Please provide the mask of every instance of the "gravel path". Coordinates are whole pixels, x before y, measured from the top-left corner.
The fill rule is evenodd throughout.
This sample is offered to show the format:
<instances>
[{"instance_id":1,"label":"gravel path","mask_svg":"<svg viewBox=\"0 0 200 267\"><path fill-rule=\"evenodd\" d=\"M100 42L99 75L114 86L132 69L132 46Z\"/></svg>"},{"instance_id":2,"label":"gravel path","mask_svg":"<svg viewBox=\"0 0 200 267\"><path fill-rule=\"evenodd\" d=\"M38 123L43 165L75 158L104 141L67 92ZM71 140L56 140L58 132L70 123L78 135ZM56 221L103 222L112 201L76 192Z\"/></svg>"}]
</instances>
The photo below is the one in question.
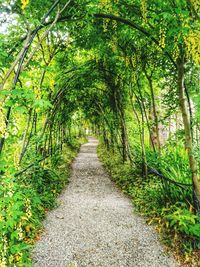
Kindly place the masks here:
<instances>
[{"instance_id":1,"label":"gravel path","mask_svg":"<svg viewBox=\"0 0 200 267\"><path fill-rule=\"evenodd\" d=\"M73 164L70 184L60 197L60 207L49 213L44 223L45 229L40 241L37 242L36 247L33 252L33 261L35 267L65 267L69 266L78 267L145 267L174 267L178 265L172 258L166 255L162 246L159 242L157 235L151 226L147 226L141 217L133 213L131 201L118 190L105 171L96 154L97 140L90 138L89 143L82 145L80 152Z\"/></svg>"}]
</instances>

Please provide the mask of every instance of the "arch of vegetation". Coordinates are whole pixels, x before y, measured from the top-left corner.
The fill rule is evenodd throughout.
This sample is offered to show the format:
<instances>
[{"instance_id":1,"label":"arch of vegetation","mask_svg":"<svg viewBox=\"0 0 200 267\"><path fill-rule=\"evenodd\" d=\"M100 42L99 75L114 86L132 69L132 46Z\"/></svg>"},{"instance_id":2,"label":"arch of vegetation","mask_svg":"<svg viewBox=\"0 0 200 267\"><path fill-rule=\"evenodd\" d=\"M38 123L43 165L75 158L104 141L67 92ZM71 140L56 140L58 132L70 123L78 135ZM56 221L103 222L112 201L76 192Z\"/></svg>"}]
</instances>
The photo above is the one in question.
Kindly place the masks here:
<instances>
[{"instance_id":1,"label":"arch of vegetation","mask_svg":"<svg viewBox=\"0 0 200 267\"><path fill-rule=\"evenodd\" d=\"M22 264L29 260L25 252L28 248L28 240L34 235L36 226L41 218L42 212L38 215L41 202L48 206L51 201L45 193L50 182L57 183L56 177L46 166L55 166L59 160L66 143L71 152L77 145L77 138L83 136L88 129L102 138L106 151L114 158L117 154L124 167L128 164L134 169L140 170L142 179L147 180L148 173L156 175L166 193L165 203L180 201L179 214L171 212L171 225L198 246L198 242L194 242L199 236L199 225L196 221L199 210L200 190L199 172L200 162L199 138L200 131L199 64L200 60L199 17L200 4L198 0L170 0L166 1L156 0L95 0L91 1L75 0L52 0L48 1L40 0L7 0L0 4L0 168L1 175L0 200L0 266L10 266L15 263ZM50 186L53 198L61 188ZM186 224L181 229L179 222Z\"/></svg>"}]
</instances>

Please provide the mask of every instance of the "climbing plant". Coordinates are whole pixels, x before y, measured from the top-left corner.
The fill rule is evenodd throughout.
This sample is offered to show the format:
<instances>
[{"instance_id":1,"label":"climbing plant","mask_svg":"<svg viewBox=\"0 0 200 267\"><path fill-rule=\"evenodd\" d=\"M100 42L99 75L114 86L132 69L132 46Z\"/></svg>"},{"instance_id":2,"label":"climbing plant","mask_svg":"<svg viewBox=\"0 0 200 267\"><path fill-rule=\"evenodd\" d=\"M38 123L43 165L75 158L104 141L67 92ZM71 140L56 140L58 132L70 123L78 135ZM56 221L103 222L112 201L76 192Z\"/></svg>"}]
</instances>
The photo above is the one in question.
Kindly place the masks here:
<instances>
[{"instance_id":1,"label":"climbing plant","mask_svg":"<svg viewBox=\"0 0 200 267\"><path fill-rule=\"evenodd\" d=\"M42 216L36 208L38 202L49 204L48 196L44 197L46 188L38 193L39 183L45 184L45 166L53 166L66 147L76 151L77 147L77 139L84 135L88 128L101 138L108 152L113 156L118 155L121 163L130 165L131 170L139 170L138 174L147 182L148 173L168 178L174 182L187 184L191 187L180 201L185 203L184 197L187 197L186 208L194 213L194 218L198 218L200 197L199 172L199 138L200 134L199 83L200 44L199 39L199 3L193 0L157 1L137 0L133 1L115 0L76 1L7 0L0 4L1 17L0 22L0 162L1 183L0 193L3 200L1 217L2 229L2 238L0 260L0 266L10 266L7 264L22 264L29 261L24 251L29 240L27 236L33 238L32 234L26 233L21 244L23 231L28 226L20 221L25 212L29 214L28 221ZM171 199L177 202L177 187L170 191L170 186L165 184L163 193L167 199L165 204L169 205ZM17 194L19 190L19 197L15 198L21 212L8 219L9 209L14 210L12 196ZM32 208L36 210L34 217L29 211L32 190L34 190ZM28 185L30 191L26 191L27 182L20 183L19 172L24 176L23 181L29 180ZM16 249L10 249L12 242L19 244ZM25 196L27 200L27 206L20 202ZM32 172L32 166L37 166L36 170ZM11 225L6 223L13 219ZM167 215L169 220L174 216ZM57 179L56 173L52 180Z\"/></svg>"}]
</instances>

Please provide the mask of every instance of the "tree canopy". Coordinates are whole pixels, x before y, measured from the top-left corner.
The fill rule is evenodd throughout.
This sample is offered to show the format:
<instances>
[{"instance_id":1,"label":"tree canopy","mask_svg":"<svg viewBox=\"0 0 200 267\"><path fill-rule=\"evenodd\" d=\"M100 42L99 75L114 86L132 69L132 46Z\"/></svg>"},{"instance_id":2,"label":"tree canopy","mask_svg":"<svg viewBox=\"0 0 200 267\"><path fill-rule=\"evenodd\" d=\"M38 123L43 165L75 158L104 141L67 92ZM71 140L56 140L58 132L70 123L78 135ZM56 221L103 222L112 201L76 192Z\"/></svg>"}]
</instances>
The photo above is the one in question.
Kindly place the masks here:
<instances>
[{"instance_id":1,"label":"tree canopy","mask_svg":"<svg viewBox=\"0 0 200 267\"><path fill-rule=\"evenodd\" d=\"M200 159L199 143L200 125L199 65L200 61L199 15L200 5L198 0L133 0L95 0L91 1L75 0L46 0L7 0L0 3L0 150L0 169L2 177L12 177L34 162L47 156L53 156L57 150L62 149L62 144L74 136L79 135L86 129L91 129L98 135L102 137L108 149L112 151L118 151L124 162L129 162L133 165L139 163L144 177L148 174L149 168L153 168L175 181L179 183L192 184L198 204L200 197L199 173ZM176 158L171 167L167 161L175 150L180 160Z\"/></svg>"}]
</instances>

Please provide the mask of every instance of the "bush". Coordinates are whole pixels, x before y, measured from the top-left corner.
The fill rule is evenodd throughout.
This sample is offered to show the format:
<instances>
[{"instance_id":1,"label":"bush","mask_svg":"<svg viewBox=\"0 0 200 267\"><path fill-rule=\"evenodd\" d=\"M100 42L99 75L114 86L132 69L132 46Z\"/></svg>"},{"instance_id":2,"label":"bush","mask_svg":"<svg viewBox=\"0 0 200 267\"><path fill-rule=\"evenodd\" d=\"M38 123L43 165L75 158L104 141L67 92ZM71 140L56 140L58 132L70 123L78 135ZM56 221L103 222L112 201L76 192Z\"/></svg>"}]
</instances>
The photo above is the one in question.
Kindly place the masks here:
<instances>
[{"instance_id":1,"label":"bush","mask_svg":"<svg viewBox=\"0 0 200 267\"><path fill-rule=\"evenodd\" d=\"M15 266L13 265L22 266L25 262L29 267L30 263L28 252L30 248L29 239L34 237L34 231L40 224L38 215L41 211L41 202L35 191L29 187L21 186L15 182L13 177L9 177L2 182L0 190L1 194L0 201L0 234L2 242L0 244L0 260L1 266Z\"/></svg>"},{"instance_id":2,"label":"bush","mask_svg":"<svg viewBox=\"0 0 200 267\"><path fill-rule=\"evenodd\" d=\"M69 165L75 156L81 144L76 140L70 147L65 145L63 148L63 155L57 154L40 165L37 164L22 175L16 178L12 175L6 177L2 176L0 186L0 236L1 240L0 245L0 267L15 266L27 267L32 266L30 258L30 249L31 249L38 232L41 227L41 222L48 210L56 206L56 197L61 191L68 181L70 165Z\"/></svg>"}]
</instances>

